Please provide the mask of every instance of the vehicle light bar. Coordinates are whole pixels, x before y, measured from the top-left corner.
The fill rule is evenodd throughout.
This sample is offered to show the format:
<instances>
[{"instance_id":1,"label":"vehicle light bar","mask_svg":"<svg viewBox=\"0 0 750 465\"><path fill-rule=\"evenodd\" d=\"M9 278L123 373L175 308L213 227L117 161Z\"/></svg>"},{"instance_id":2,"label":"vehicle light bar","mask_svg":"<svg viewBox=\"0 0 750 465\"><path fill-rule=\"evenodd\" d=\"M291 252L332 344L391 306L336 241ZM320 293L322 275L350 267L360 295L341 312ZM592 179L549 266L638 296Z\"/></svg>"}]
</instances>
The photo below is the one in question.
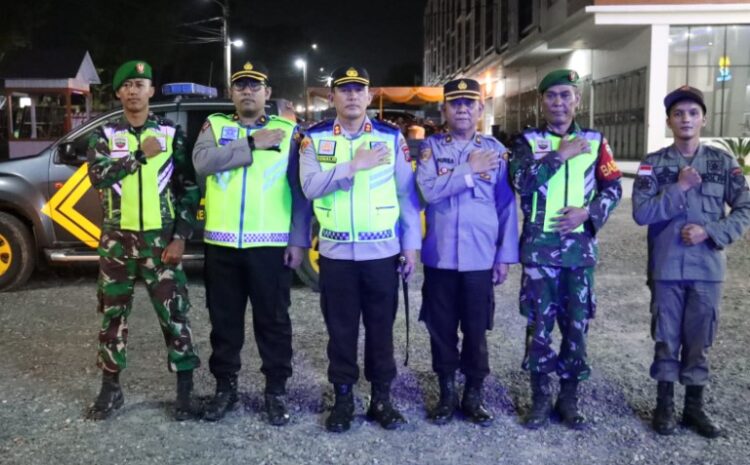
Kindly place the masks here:
<instances>
[{"instance_id":1,"label":"vehicle light bar","mask_svg":"<svg viewBox=\"0 0 750 465\"><path fill-rule=\"evenodd\" d=\"M215 98L218 96L218 92L216 88L202 85L195 83L168 83L163 85L161 89L163 95L168 96L175 96L179 95L192 96L199 96L211 98Z\"/></svg>"}]
</instances>

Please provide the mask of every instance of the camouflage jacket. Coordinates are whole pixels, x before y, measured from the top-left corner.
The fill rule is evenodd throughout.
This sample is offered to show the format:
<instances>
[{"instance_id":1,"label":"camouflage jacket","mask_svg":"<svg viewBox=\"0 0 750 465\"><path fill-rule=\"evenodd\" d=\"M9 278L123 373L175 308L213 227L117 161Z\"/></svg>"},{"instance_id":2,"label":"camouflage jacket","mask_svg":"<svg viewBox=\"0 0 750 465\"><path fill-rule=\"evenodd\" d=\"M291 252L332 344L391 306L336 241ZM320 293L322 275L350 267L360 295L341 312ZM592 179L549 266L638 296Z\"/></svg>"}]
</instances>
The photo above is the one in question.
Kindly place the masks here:
<instances>
[{"instance_id":1,"label":"camouflage jacket","mask_svg":"<svg viewBox=\"0 0 750 465\"><path fill-rule=\"evenodd\" d=\"M600 142L596 160L592 167L593 173L587 174L586 179L593 179L590 187L593 191L582 207L588 210L589 218L584 224L584 230L580 232L572 232L563 236L556 232L544 232L542 225L545 214L557 216L557 212L544 212L547 191L546 186L551 177L567 164L561 161L556 151L550 151L544 154L535 154L528 140L536 138L562 137L545 129L527 129L514 141L510 163L510 176L514 187L521 199L521 206L524 217L521 239L520 263L539 266L574 267L586 267L595 265L598 257L598 249L596 235L606 222L610 214L620 201L622 193L620 180L621 174L616 165L609 145L601 133L587 129L582 129L574 122L567 133L585 133L587 138L598 137ZM532 218L536 198L536 215Z\"/></svg>"},{"instance_id":2,"label":"camouflage jacket","mask_svg":"<svg viewBox=\"0 0 750 465\"><path fill-rule=\"evenodd\" d=\"M139 168L149 160L138 161L135 151L127 152L125 156L115 157L111 156L110 145L106 134L108 130L121 131L126 130L140 139L140 133L147 129L159 130L160 126L174 127L172 121L150 114L142 128L134 129L124 117L117 122L109 124L94 131L90 137L88 150L89 176L94 187L99 190L104 216L102 228L104 232L120 230L121 215L120 196L114 193L117 184L128 176L138 175ZM171 161L172 172L159 173L168 176L166 187L159 193L162 230L174 239L189 239L197 225L197 211L200 199L200 193L191 159L185 152L184 136L180 128L176 126L173 137Z\"/></svg>"}]
</instances>

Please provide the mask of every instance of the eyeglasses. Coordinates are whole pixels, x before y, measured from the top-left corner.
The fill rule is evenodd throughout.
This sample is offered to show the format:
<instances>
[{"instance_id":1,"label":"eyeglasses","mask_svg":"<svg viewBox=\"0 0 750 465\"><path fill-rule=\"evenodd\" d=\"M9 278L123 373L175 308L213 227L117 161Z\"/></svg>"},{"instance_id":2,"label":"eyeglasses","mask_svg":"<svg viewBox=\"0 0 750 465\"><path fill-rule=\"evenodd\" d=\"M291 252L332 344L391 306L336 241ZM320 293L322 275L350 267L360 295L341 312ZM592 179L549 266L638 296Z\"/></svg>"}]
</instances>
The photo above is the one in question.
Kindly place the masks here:
<instances>
[{"instance_id":1,"label":"eyeglasses","mask_svg":"<svg viewBox=\"0 0 750 465\"><path fill-rule=\"evenodd\" d=\"M257 81L246 79L242 79L244 80L239 80L232 83L232 89L237 91L241 91L247 89L253 92L257 92L266 87L263 83Z\"/></svg>"}]
</instances>

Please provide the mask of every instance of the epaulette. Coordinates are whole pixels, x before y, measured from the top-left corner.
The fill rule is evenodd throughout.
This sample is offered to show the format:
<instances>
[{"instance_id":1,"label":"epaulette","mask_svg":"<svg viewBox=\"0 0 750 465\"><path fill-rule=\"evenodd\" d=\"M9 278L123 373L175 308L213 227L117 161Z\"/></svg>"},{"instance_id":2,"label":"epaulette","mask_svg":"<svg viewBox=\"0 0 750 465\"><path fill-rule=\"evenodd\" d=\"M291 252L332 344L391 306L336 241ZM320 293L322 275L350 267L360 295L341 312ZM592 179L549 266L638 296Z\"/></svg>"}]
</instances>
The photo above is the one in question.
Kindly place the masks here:
<instances>
[{"instance_id":1,"label":"epaulette","mask_svg":"<svg viewBox=\"0 0 750 465\"><path fill-rule=\"evenodd\" d=\"M371 121L374 127L379 130L383 130L387 132L392 131L400 131L399 126L395 124L388 121L380 120L376 119Z\"/></svg>"},{"instance_id":2,"label":"epaulette","mask_svg":"<svg viewBox=\"0 0 750 465\"><path fill-rule=\"evenodd\" d=\"M308 128L303 132L307 133L329 130L333 127L334 121L333 119L326 119L314 124Z\"/></svg>"},{"instance_id":3,"label":"epaulette","mask_svg":"<svg viewBox=\"0 0 750 465\"><path fill-rule=\"evenodd\" d=\"M156 121L159 126L169 126L173 127L175 126L174 122L170 119L165 117L160 116L156 116Z\"/></svg>"},{"instance_id":4,"label":"epaulette","mask_svg":"<svg viewBox=\"0 0 750 465\"><path fill-rule=\"evenodd\" d=\"M210 114L207 119L209 119L213 117L221 117L225 119L232 120L234 120L233 116L235 116L233 114L217 113L212 113L214 114Z\"/></svg>"},{"instance_id":5,"label":"epaulette","mask_svg":"<svg viewBox=\"0 0 750 465\"><path fill-rule=\"evenodd\" d=\"M297 126L297 123L284 117L276 115L271 115L267 118L276 122L281 122L293 127Z\"/></svg>"},{"instance_id":6,"label":"epaulette","mask_svg":"<svg viewBox=\"0 0 750 465\"><path fill-rule=\"evenodd\" d=\"M651 158L656 157L660 157L664 155L668 152L669 148L669 146L665 147L663 147L658 150L654 152L648 153L642 161L645 161Z\"/></svg>"},{"instance_id":7,"label":"epaulette","mask_svg":"<svg viewBox=\"0 0 750 465\"><path fill-rule=\"evenodd\" d=\"M718 153L728 158L733 159L737 159L733 155L727 152L724 148L706 144L705 146L704 144L704 150L714 151L712 152Z\"/></svg>"}]
</instances>

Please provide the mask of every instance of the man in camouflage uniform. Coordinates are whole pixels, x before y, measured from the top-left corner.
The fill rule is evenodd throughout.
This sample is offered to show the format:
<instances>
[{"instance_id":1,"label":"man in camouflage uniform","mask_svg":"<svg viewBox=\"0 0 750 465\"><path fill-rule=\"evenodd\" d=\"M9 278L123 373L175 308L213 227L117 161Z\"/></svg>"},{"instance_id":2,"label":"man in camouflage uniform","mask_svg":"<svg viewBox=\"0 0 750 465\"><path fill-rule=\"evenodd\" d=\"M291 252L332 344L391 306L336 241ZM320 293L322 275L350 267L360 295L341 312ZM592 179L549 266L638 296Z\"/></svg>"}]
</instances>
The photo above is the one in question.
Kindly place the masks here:
<instances>
[{"instance_id":1,"label":"man in camouflage uniform","mask_svg":"<svg viewBox=\"0 0 750 465\"><path fill-rule=\"evenodd\" d=\"M607 141L600 132L582 128L573 120L581 98L576 71L563 69L550 72L539 84L540 101L546 125L540 128L525 130L513 145L510 169L514 187L520 195L524 217L520 259L523 265L520 299L520 311L528 319L524 368L530 371L532 394L532 407L525 420L527 428L536 429L545 426L552 410L549 373L556 372L560 379L560 391L554 410L567 426L576 429L585 428L585 420L578 410L578 383L589 378L590 370L586 360L586 338L589 320L594 317L596 304L593 288L593 276L598 254L596 236L621 198L620 172L615 163ZM553 349L551 335L556 320L563 339L558 353Z\"/></svg>"},{"instance_id":2,"label":"man in camouflage uniform","mask_svg":"<svg viewBox=\"0 0 750 465\"><path fill-rule=\"evenodd\" d=\"M151 67L141 60L124 63L115 74L112 86L123 106L124 118L96 130L91 137L88 150L89 174L92 184L99 192L104 214L99 251L98 310L103 314L97 365L104 371L101 392L86 416L91 419L104 419L124 403L118 375L126 367L127 319L131 311L135 280L139 277L144 280L152 303L157 314L168 350L168 370L177 373L177 401L174 414L177 420L188 419L191 415L192 370L201 364L193 346L191 331L187 314L190 306L186 286L186 277L181 265L185 243L193 231L200 194L190 160L184 150L184 137L180 129L168 121L149 112L149 100L153 95Z\"/></svg>"},{"instance_id":3,"label":"man in camouflage uniform","mask_svg":"<svg viewBox=\"0 0 750 465\"><path fill-rule=\"evenodd\" d=\"M706 123L706 108L701 91L686 85L667 95L664 101L668 124L674 135L674 144L648 155L639 167L633 190L633 217L639 225L648 225L649 279L652 292L652 336L655 342L654 360L650 371L651 377L657 380L657 403L652 422L657 433L669 436L677 427L674 415L674 384L677 380L686 387L682 423L706 437L715 438L721 434L721 428L703 411L703 393L709 375L708 349L713 343L717 327L722 283L726 269L725 247L740 238L750 223L750 192L741 168L735 158L720 150L700 143L700 130ZM725 203L732 208L728 215L725 210Z\"/></svg>"}]
</instances>

